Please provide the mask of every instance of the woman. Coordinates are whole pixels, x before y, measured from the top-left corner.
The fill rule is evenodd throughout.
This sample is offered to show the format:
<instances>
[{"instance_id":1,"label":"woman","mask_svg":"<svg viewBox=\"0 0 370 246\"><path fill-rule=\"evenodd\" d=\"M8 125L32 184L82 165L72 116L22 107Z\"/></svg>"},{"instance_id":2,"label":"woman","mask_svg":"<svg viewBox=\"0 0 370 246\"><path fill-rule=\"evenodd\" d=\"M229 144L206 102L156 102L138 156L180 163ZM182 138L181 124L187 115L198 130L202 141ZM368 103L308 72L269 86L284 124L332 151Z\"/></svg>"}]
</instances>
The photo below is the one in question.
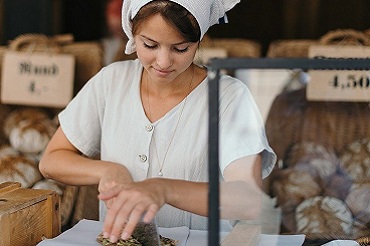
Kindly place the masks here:
<instances>
[{"instance_id":1,"label":"woman","mask_svg":"<svg viewBox=\"0 0 370 246\"><path fill-rule=\"evenodd\" d=\"M187 226L192 229L207 229L207 211L208 110L208 82L206 69L192 64L200 41L207 29L218 21L237 1L225 4L220 0L195 1L183 0L170 1L162 0L125 0L123 6L123 28L129 39L126 49L127 54L137 52L138 60L114 63L104 68L92 78L59 116L60 126L46 149L40 164L40 170L45 177L74 185L84 185L99 184L99 198L102 202L100 214L104 220L104 236L115 242L120 237L126 239L141 219L149 223L155 216L159 227ZM220 96L220 155L221 189L221 224L222 230L231 230L233 224L227 220L256 218L259 210L262 178L269 174L275 162L275 155L268 144L259 112L247 88L242 82L226 75L221 77ZM100 160L90 158L100 154Z\"/></svg>"}]
</instances>

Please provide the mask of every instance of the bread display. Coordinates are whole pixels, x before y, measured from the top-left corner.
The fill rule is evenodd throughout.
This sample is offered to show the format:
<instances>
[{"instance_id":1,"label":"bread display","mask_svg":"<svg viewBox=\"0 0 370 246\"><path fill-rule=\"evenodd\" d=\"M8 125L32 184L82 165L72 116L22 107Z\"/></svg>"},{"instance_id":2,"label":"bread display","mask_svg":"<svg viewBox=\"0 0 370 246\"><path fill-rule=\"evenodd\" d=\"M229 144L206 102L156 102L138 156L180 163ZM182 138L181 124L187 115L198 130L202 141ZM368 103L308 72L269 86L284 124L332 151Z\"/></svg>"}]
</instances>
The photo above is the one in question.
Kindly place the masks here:
<instances>
[{"instance_id":1,"label":"bread display","mask_svg":"<svg viewBox=\"0 0 370 246\"><path fill-rule=\"evenodd\" d=\"M275 169L271 181L271 195L277 199L277 204L282 210L281 232L296 233L304 233L308 239L315 239L319 238L328 239L353 239L369 235L370 229L370 138L362 138L351 143L340 153L335 153L331 148L309 142L302 142L292 145L284 159L281 169Z\"/></svg>"}]
</instances>

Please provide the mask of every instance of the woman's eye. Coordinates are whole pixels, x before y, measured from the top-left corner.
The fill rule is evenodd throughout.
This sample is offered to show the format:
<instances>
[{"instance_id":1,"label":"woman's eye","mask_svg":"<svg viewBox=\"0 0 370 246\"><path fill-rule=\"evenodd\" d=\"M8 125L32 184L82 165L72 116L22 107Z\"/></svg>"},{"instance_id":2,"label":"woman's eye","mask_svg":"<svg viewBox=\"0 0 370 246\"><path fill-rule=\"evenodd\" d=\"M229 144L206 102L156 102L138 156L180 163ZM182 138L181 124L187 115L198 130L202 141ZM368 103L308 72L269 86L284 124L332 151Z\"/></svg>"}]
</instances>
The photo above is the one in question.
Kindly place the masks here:
<instances>
[{"instance_id":1,"label":"woman's eye","mask_svg":"<svg viewBox=\"0 0 370 246\"><path fill-rule=\"evenodd\" d=\"M156 45L149 45L145 43L144 42L144 47L150 49L154 49L158 46Z\"/></svg>"},{"instance_id":2,"label":"woman's eye","mask_svg":"<svg viewBox=\"0 0 370 246\"><path fill-rule=\"evenodd\" d=\"M190 47L187 47L182 49L178 48L174 48L175 51L181 53L183 53L189 50L187 49Z\"/></svg>"}]
</instances>

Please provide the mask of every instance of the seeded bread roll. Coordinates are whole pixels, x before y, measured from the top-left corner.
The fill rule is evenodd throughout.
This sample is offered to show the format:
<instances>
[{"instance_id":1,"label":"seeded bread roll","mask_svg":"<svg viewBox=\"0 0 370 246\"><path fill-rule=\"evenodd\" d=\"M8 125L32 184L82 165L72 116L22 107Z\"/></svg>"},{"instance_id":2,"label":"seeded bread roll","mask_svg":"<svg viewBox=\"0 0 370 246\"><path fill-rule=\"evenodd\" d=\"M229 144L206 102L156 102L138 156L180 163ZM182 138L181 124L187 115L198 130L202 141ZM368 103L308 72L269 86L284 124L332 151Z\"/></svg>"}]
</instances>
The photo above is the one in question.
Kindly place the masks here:
<instances>
[{"instance_id":1,"label":"seeded bread roll","mask_svg":"<svg viewBox=\"0 0 370 246\"><path fill-rule=\"evenodd\" d=\"M125 240L121 239L120 239L115 243L109 242L111 241L107 238L104 238L102 233L100 234L99 234L96 240L98 242L102 245L105 246L142 246L142 244L136 239L131 236L131 237Z\"/></svg>"},{"instance_id":2,"label":"seeded bread roll","mask_svg":"<svg viewBox=\"0 0 370 246\"><path fill-rule=\"evenodd\" d=\"M99 234L96 240L98 242L102 245L105 246L144 246L147 244L143 244L138 241L138 240L131 236L131 237L125 240L120 239L115 243L110 242L109 239L103 237L102 233L100 234ZM179 241L169 238L165 237L160 235L160 246L176 246L178 242Z\"/></svg>"}]
</instances>

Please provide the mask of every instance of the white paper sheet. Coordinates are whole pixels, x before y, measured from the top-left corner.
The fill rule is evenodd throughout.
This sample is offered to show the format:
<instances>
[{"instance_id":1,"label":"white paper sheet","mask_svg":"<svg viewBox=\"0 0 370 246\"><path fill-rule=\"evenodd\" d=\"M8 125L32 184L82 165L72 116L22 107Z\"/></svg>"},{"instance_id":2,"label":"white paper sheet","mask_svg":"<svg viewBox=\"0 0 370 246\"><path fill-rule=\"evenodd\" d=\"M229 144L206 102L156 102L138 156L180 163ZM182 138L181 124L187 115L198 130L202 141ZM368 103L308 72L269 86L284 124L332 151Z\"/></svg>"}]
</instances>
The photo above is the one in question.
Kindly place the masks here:
<instances>
[{"instance_id":1,"label":"white paper sheet","mask_svg":"<svg viewBox=\"0 0 370 246\"><path fill-rule=\"evenodd\" d=\"M52 239L46 239L41 242L36 246L97 246L101 246L96 240L96 238L101 231L103 227L103 223L98 221L89 220L83 219L77 223L74 227L64 232L58 236ZM158 228L159 233L163 236L171 238L179 241L178 246L187 246L186 242L189 235L189 228L185 227L178 227L174 228Z\"/></svg>"},{"instance_id":2,"label":"white paper sheet","mask_svg":"<svg viewBox=\"0 0 370 246\"><path fill-rule=\"evenodd\" d=\"M359 245L356 241L350 240L333 240L335 241L331 241L323 245L324 246L359 246Z\"/></svg>"},{"instance_id":3,"label":"white paper sheet","mask_svg":"<svg viewBox=\"0 0 370 246\"><path fill-rule=\"evenodd\" d=\"M259 246L264 246L268 245L269 246L301 246L303 243L305 239L305 235L271 235L261 234L260 239Z\"/></svg>"},{"instance_id":4,"label":"white paper sheet","mask_svg":"<svg viewBox=\"0 0 370 246\"><path fill-rule=\"evenodd\" d=\"M64 232L58 236L52 239L45 239L36 246L101 246L97 241L96 243L96 238L102 230L103 224L102 222L84 219L80 221L72 228ZM186 227L178 227L174 228L158 228L159 233L163 236L175 239L179 241L179 246L207 246L207 232L205 231L190 230ZM261 234L259 246L300 246L304 243L305 235L269 235ZM220 233L220 243L226 237L228 233Z\"/></svg>"}]
</instances>

